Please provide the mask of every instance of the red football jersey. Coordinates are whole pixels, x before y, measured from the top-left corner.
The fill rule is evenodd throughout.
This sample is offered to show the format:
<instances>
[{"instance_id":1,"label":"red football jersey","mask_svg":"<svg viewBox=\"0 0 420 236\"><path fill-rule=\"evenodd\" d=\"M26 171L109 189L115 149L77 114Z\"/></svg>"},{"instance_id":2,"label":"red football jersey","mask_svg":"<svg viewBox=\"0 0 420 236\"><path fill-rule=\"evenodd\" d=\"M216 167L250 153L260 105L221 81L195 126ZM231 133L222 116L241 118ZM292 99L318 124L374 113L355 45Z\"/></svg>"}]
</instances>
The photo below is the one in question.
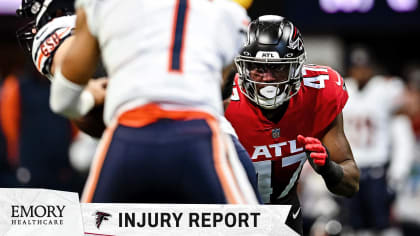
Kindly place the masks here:
<instances>
[{"instance_id":1,"label":"red football jersey","mask_svg":"<svg viewBox=\"0 0 420 236\"><path fill-rule=\"evenodd\" d=\"M303 148L296 142L298 134L321 139L325 133L328 126L342 110L348 98L342 77L335 71L328 67L311 65L303 66L303 79L298 93L291 98L287 109L284 115L278 123L273 123L262 114L261 110L241 93L238 85L238 78L236 78L230 103L225 114L226 118L230 121L238 135L239 139L249 154L258 172L258 183L260 192L265 202L270 202L270 194L273 199L279 199L287 195L296 184L306 158Z\"/></svg>"}]
</instances>

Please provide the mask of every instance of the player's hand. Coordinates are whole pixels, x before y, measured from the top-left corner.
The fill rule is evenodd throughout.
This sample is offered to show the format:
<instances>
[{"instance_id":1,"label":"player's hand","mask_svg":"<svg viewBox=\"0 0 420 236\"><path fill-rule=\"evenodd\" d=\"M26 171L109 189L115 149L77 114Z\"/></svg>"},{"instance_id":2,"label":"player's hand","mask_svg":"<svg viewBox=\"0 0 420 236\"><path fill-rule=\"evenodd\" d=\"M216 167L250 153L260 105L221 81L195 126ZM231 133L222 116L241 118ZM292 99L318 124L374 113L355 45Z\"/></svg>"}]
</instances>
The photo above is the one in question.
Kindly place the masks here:
<instances>
[{"instance_id":1,"label":"player's hand","mask_svg":"<svg viewBox=\"0 0 420 236\"><path fill-rule=\"evenodd\" d=\"M91 79L88 83L85 89L91 93L92 93L93 96L95 101L95 106L102 105L104 104L104 101L106 93L106 89L108 81L108 78L104 78L95 79Z\"/></svg>"},{"instance_id":2,"label":"player's hand","mask_svg":"<svg viewBox=\"0 0 420 236\"><path fill-rule=\"evenodd\" d=\"M330 161L329 153L326 147L322 143L319 139L311 137L305 137L301 135L298 135L297 138L298 143L303 146L306 153L307 158L310 164L315 171L322 176L328 188L328 189L335 188L342 180L344 176L344 172L342 167L338 164L331 160Z\"/></svg>"},{"instance_id":3,"label":"player's hand","mask_svg":"<svg viewBox=\"0 0 420 236\"><path fill-rule=\"evenodd\" d=\"M311 163L311 165L314 164L318 166L319 167L321 167L325 165L329 159L328 152L319 139L311 137L305 137L301 135L298 135L297 138L298 143L303 146L308 155L308 159Z\"/></svg>"}]
</instances>

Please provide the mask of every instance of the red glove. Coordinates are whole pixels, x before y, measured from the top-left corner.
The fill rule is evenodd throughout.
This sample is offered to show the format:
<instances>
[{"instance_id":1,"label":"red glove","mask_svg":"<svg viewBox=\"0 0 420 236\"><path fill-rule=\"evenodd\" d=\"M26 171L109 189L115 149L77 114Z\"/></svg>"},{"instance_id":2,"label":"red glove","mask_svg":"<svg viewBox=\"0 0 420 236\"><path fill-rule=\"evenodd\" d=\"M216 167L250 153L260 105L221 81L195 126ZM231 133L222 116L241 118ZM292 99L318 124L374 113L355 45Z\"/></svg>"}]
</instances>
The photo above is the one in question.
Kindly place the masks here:
<instances>
[{"instance_id":1,"label":"red glove","mask_svg":"<svg viewBox=\"0 0 420 236\"><path fill-rule=\"evenodd\" d=\"M328 151L327 150L323 145L319 139L311 137L305 137L301 135L297 135L297 141L298 141L300 145L304 146L305 151L308 152L310 157L315 164L320 167L325 165L327 161L329 161Z\"/></svg>"},{"instance_id":2,"label":"red glove","mask_svg":"<svg viewBox=\"0 0 420 236\"><path fill-rule=\"evenodd\" d=\"M314 170L323 177L326 184L329 189L335 186L341 182L344 176L344 172L342 167L338 164L330 160L329 154L327 148L323 145L319 139L311 137L305 137L301 135L297 135L297 140L300 145L304 146L306 153L307 158L311 165Z\"/></svg>"}]
</instances>

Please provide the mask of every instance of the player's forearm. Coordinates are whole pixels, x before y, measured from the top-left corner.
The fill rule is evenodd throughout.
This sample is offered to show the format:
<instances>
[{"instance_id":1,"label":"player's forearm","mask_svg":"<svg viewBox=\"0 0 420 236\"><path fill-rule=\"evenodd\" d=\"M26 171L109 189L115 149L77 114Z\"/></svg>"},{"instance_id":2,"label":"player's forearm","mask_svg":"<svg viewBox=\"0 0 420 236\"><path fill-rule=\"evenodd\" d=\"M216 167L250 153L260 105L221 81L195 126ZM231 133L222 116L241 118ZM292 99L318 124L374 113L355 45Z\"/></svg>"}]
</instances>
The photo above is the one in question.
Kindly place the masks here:
<instances>
[{"instance_id":1,"label":"player's forearm","mask_svg":"<svg viewBox=\"0 0 420 236\"><path fill-rule=\"evenodd\" d=\"M312 137L305 137L301 135L297 135L298 142L303 145L307 155L308 160L314 170L323 177L327 187L332 193L349 197L353 195L358 191L359 185L359 171L354 161L350 147L343 133L338 134L334 131L338 129L333 129L324 137L323 141L329 146L323 144L319 139Z\"/></svg>"},{"instance_id":2,"label":"player's forearm","mask_svg":"<svg viewBox=\"0 0 420 236\"><path fill-rule=\"evenodd\" d=\"M336 184L332 185L327 185L328 189L333 193L341 196L350 197L357 193L359 189L359 180L360 174L358 169L354 161L352 160L347 160L337 164L342 168L343 174L343 178L342 176L341 181ZM323 175L324 179L326 178Z\"/></svg>"}]
</instances>

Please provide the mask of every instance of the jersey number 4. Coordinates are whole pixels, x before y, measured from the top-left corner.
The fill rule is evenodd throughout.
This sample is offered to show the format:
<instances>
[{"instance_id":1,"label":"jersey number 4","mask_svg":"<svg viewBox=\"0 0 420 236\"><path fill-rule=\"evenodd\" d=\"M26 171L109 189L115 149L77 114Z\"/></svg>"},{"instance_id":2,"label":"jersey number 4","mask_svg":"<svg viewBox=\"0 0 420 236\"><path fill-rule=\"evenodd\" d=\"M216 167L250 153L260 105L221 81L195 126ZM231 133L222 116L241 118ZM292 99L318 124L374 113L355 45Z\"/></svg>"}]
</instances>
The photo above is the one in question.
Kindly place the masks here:
<instances>
[{"instance_id":1,"label":"jersey number 4","mask_svg":"<svg viewBox=\"0 0 420 236\"><path fill-rule=\"evenodd\" d=\"M325 68L306 68L302 71L303 75L303 79L304 85L310 87L319 89L324 88L325 88L325 80L329 80L329 76L328 74L324 75L318 75L314 77L306 77L306 72L307 70L312 71L318 71L327 72L329 71Z\"/></svg>"},{"instance_id":2,"label":"jersey number 4","mask_svg":"<svg viewBox=\"0 0 420 236\"><path fill-rule=\"evenodd\" d=\"M174 17L174 21L172 31L172 37L170 46L169 51L170 49L169 56L169 69L168 67L169 72L174 72L183 73L183 45L185 40L184 37L186 29L186 25L188 14L189 4L189 0L177 0L175 7Z\"/></svg>"},{"instance_id":3,"label":"jersey number 4","mask_svg":"<svg viewBox=\"0 0 420 236\"><path fill-rule=\"evenodd\" d=\"M329 75L327 74L323 74L311 77L306 77L307 75L307 71L312 71L329 73L327 68L315 68L307 67L302 70L303 78L304 85L310 87L318 89L325 88L325 80L329 80ZM342 79L340 75L336 72L337 74L337 79L336 83L338 86L342 86Z\"/></svg>"}]
</instances>

